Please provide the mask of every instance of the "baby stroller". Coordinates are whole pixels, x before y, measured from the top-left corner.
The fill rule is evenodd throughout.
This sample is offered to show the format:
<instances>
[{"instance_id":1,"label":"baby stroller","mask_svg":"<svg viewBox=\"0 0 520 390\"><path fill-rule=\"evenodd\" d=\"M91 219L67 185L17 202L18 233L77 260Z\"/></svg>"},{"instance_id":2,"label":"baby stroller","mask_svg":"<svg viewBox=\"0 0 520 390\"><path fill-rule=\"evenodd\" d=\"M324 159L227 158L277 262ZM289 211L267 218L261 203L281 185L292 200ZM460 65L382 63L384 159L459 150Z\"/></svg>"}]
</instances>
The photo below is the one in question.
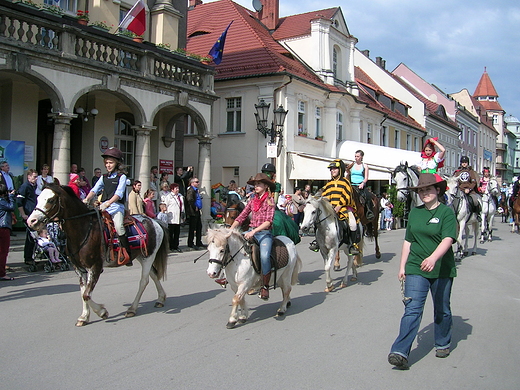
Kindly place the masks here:
<instances>
[{"instance_id":1,"label":"baby stroller","mask_svg":"<svg viewBox=\"0 0 520 390\"><path fill-rule=\"evenodd\" d=\"M57 248L59 262L52 262L46 245L40 245L38 238L39 238L39 233L35 231L31 231L31 235L35 242L33 257L35 263L30 270L32 272L36 271L36 261L43 261L43 267L45 272L50 273L58 270L65 271L70 269L70 262L64 253L66 243L66 239L64 234L57 223L49 223L47 227L49 241Z\"/></svg>"}]
</instances>

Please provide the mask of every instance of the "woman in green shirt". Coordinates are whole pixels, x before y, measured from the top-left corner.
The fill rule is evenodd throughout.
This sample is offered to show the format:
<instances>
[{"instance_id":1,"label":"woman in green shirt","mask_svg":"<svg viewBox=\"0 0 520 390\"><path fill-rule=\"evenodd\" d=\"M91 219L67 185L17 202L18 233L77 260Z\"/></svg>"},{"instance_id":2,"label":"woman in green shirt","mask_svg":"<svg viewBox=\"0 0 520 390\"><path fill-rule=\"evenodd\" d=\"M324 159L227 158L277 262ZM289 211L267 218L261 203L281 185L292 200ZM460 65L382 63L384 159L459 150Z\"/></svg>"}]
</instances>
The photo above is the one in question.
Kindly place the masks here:
<instances>
[{"instance_id":1,"label":"woman in green shirt","mask_svg":"<svg viewBox=\"0 0 520 390\"><path fill-rule=\"evenodd\" d=\"M399 280L405 281L404 296L405 311L400 324L400 332L391 349L388 359L389 363L401 369L408 369L408 356L419 328L428 291L431 292L434 308L434 332L436 356L442 358L447 357L450 351L452 320L450 305L450 298L453 279L456 275L455 263L452 245L456 237L457 223L453 210L439 201L439 196L443 195L446 189L446 182L438 174L422 173L419 177L418 186L409 188L418 193L424 205L414 208L410 213L402 250L400 265L398 276Z\"/></svg>"}]
</instances>

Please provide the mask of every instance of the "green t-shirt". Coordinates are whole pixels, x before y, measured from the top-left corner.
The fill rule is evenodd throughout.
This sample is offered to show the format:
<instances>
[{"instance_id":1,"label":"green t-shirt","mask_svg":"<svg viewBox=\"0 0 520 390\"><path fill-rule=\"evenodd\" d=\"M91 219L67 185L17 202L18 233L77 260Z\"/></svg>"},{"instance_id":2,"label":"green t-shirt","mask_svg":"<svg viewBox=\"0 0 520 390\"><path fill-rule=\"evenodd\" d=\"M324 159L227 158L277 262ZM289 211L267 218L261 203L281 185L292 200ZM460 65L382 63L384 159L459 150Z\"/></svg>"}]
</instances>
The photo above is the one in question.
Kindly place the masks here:
<instances>
[{"instance_id":1,"label":"green t-shirt","mask_svg":"<svg viewBox=\"0 0 520 390\"><path fill-rule=\"evenodd\" d=\"M453 209L441 203L435 210L427 210L424 205L414 208L409 215L409 219L406 231L405 240L411 243L410 253L405 268L405 274L409 274L420 275L426 278L447 278L456 276L456 270L453 249L450 247L443 257L437 261L434 269L430 272L425 272L421 271L420 266L423 260L434 252L437 247L444 238L449 237L456 241L457 223Z\"/></svg>"}]
</instances>

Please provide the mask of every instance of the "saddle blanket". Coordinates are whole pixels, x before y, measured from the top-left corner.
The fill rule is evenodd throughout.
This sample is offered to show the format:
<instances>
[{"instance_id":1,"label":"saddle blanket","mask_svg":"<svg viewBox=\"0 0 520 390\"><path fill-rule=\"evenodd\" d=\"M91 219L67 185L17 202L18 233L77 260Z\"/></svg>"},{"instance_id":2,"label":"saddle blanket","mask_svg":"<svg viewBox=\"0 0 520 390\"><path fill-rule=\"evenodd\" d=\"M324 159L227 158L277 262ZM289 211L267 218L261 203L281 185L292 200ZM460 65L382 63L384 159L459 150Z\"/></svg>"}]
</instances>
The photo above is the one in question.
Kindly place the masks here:
<instances>
[{"instance_id":1,"label":"saddle blanket","mask_svg":"<svg viewBox=\"0 0 520 390\"><path fill-rule=\"evenodd\" d=\"M135 218L131 217L135 223L129 225L125 224L126 235L128 238L129 245L131 250L141 249L148 246L148 234L145 228L143 223ZM113 245L114 250L119 251L119 239L116 233L113 238L110 242L110 233L106 225L104 229L104 233L105 243Z\"/></svg>"},{"instance_id":2,"label":"saddle blanket","mask_svg":"<svg viewBox=\"0 0 520 390\"><path fill-rule=\"evenodd\" d=\"M280 240L276 238L273 238L273 243L271 251L271 263L272 267L276 270L284 267L288 265L289 255L287 249L284 243ZM252 261L253 267L256 273L261 274L260 252L258 244L255 243L253 246L253 252Z\"/></svg>"}]
</instances>

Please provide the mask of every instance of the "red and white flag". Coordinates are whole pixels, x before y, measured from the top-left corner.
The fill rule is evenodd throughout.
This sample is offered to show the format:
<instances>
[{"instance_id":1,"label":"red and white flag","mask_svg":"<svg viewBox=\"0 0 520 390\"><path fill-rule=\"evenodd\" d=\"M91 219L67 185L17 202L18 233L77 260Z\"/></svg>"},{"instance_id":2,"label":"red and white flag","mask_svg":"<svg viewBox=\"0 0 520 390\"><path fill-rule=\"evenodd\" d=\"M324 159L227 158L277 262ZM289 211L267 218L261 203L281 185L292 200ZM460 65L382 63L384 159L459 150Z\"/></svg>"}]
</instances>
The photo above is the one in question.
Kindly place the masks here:
<instances>
[{"instance_id":1,"label":"red and white flag","mask_svg":"<svg viewBox=\"0 0 520 390\"><path fill-rule=\"evenodd\" d=\"M146 29L146 6L143 0L138 0L123 19L119 25L119 28L123 28L133 32L138 35L142 35Z\"/></svg>"}]
</instances>

